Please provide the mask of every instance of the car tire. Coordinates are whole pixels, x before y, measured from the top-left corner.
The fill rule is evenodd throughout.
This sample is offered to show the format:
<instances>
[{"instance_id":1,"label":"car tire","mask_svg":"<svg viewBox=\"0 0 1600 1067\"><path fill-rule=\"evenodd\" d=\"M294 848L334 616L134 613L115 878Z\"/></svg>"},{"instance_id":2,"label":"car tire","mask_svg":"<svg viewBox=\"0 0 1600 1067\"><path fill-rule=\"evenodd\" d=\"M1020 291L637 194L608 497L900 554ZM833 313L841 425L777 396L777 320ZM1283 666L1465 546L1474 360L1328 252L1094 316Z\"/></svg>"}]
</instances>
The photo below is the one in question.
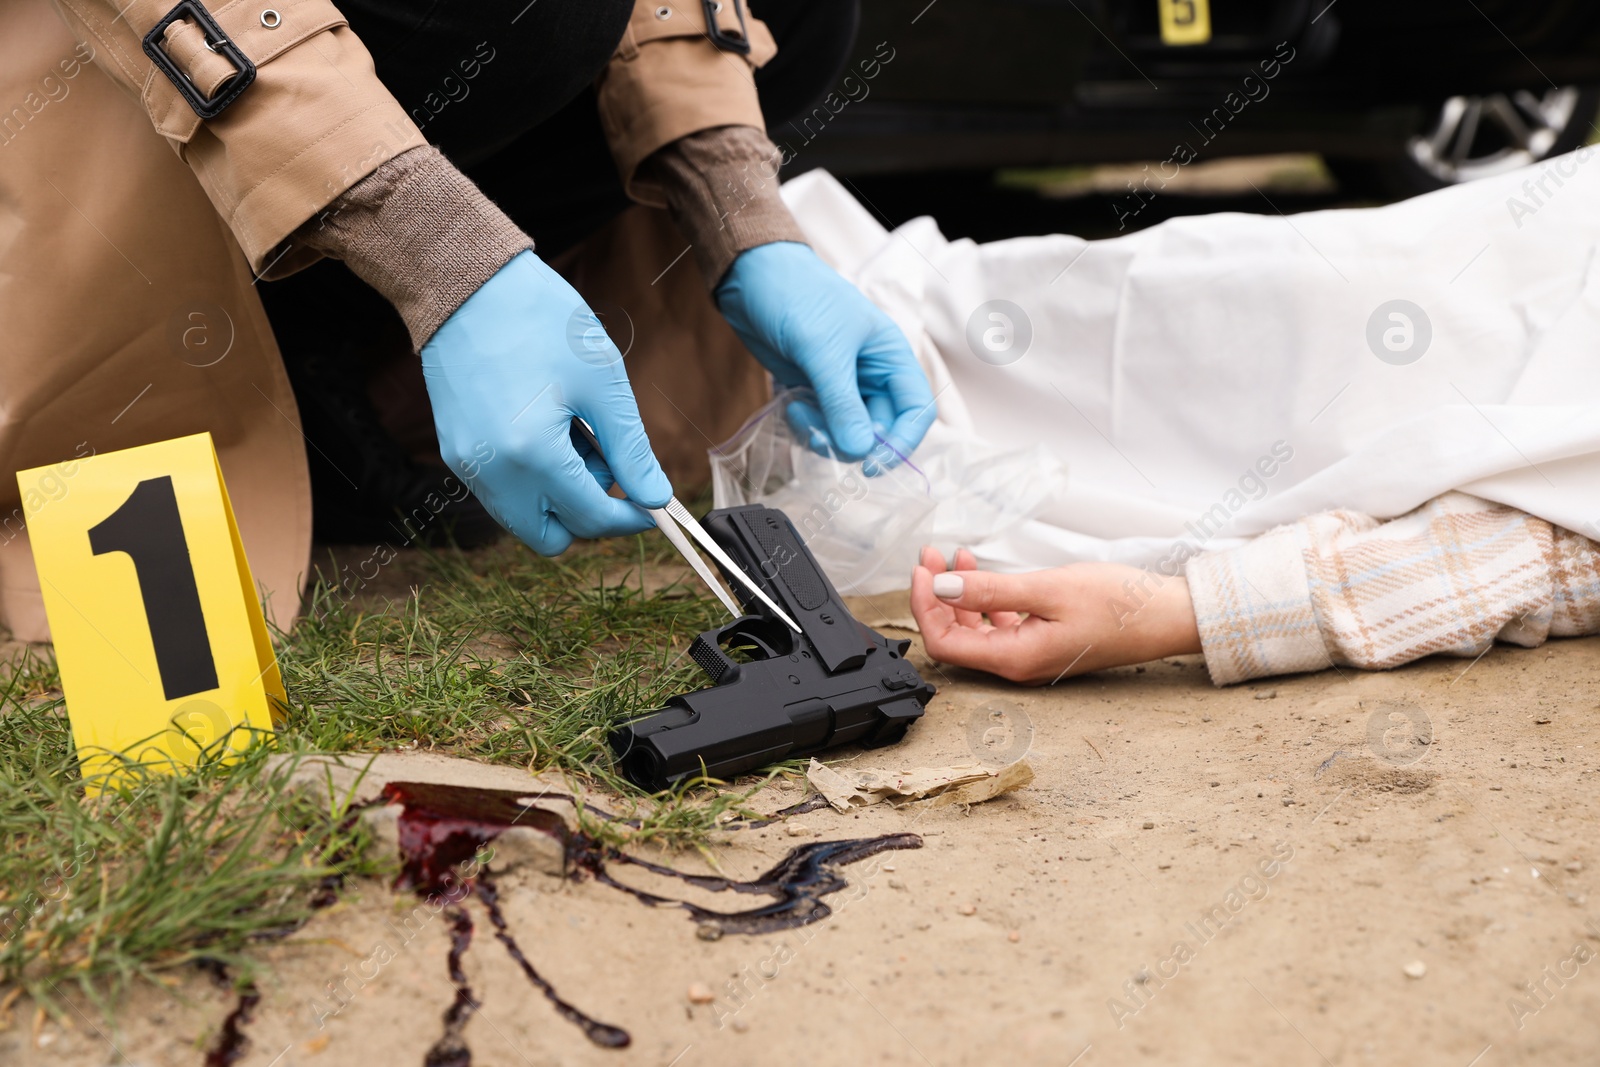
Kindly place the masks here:
<instances>
[{"instance_id":1,"label":"car tire","mask_svg":"<svg viewBox=\"0 0 1600 1067\"><path fill-rule=\"evenodd\" d=\"M1600 105L1600 85L1547 90L1543 94L1527 91L1447 98L1437 109L1429 123L1408 139L1402 151L1385 161L1329 157L1326 163L1346 195L1384 199L1404 198L1485 177L1502 174L1575 149L1589 140Z\"/></svg>"}]
</instances>

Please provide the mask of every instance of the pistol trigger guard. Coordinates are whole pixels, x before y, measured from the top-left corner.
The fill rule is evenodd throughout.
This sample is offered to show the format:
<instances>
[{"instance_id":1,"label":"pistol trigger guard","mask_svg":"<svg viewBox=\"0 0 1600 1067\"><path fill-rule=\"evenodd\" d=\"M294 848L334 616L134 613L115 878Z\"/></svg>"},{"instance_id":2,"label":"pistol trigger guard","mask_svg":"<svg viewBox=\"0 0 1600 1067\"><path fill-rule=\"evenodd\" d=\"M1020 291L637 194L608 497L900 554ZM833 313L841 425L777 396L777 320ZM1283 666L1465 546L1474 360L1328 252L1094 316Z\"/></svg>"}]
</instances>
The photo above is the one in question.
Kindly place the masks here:
<instances>
[{"instance_id":1,"label":"pistol trigger guard","mask_svg":"<svg viewBox=\"0 0 1600 1067\"><path fill-rule=\"evenodd\" d=\"M753 645L763 654L754 658L767 659L788 655L793 651L792 631L779 620L763 615L746 615L732 621L716 632L715 639L719 647L726 649L732 642Z\"/></svg>"}]
</instances>

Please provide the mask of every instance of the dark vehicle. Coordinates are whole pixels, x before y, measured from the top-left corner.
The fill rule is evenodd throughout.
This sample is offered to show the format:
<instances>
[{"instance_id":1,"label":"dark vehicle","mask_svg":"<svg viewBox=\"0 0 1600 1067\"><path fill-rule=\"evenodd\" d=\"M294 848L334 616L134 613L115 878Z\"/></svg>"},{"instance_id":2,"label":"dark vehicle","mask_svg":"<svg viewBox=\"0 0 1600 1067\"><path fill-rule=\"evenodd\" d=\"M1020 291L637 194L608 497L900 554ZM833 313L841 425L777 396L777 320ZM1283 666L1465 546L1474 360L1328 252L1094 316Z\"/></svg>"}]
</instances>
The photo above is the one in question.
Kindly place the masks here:
<instances>
[{"instance_id":1,"label":"dark vehicle","mask_svg":"<svg viewBox=\"0 0 1600 1067\"><path fill-rule=\"evenodd\" d=\"M865 0L857 54L870 56L848 70L839 89L807 117L771 132L793 157L793 172L820 166L845 174L978 171L1006 167L1176 159L1179 164L1201 159L1282 152L1320 152L1343 187L1357 193L1400 197L1512 169L1574 148L1588 140L1600 100L1600 6L1584 0L932 0Z\"/></svg>"}]
</instances>

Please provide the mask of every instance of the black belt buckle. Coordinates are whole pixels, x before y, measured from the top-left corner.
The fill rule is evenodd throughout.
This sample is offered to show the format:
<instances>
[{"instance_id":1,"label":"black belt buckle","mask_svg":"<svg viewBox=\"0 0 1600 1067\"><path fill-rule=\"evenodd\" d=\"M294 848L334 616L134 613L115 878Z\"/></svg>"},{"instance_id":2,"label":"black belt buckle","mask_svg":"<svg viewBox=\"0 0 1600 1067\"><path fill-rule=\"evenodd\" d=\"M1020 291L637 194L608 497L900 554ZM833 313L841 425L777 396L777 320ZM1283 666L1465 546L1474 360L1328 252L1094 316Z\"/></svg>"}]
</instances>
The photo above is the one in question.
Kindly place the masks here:
<instances>
[{"instance_id":1,"label":"black belt buckle","mask_svg":"<svg viewBox=\"0 0 1600 1067\"><path fill-rule=\"evenodd\" d=\"M702 0L708 31L708 37L717 48L741 55L748 55L751 50L746 20L740 0ZM740 27L740 35L725 32L719 27L716 17L724 3L731 3L739 19Z\"/></svg>"},{"instance_id":2,"label":"black belt buckle","mask_svg":"<svg viewBox=\"0 0 1600 1067\"><path fill-rule=\"evenodd\" d=\"M214 118L224 110L256 79L257 67L242 52L198 0L178 0L177 4L143 37L143 51L173 84L195 113L202 119ZM159 44L168 25L187 16L203 30L207 49L229 61L238 73L226 82L215 97L206 98Z\"/></svg>"}]
</instances>

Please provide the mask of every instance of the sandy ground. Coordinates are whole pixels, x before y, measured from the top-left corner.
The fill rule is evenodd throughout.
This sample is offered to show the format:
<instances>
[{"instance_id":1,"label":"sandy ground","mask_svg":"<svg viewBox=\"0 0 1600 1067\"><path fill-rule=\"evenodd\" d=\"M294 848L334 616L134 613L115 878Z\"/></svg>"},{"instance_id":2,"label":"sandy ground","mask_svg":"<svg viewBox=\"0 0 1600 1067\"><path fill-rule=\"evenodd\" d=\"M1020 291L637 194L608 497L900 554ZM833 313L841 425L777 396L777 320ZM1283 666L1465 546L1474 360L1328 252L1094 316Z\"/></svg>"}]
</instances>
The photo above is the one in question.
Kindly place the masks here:
<instances>
[{"instance_id":1,"label":"sandy ground","mask_svg":"<svg viewBox=\"0 0 1600 1067\"><path fill-rule=\"evenodd\" d=\"M1600 638L1524 650L1497 648L1476 663L1437 659L1385 674L1326 673L1216 691L1196 657L1024 689L926 665L942 691L901 748L859 755L858 765L935 765L1025 748L1038 776L1032 787L968 810L875 807L850 816L823 809L794 819L808 839L783 826L729 833L715 855L726 873L755 875L800 841L915 831L925 844L845 868L851 880L826 921L782 934L703 941L682 911L649 909L596 882L527 874L506 887L507 907L518 938L566 998L634 1036L626 1051L595 1048L528 985L483 927L464 964L483 1007L466 1031L478 1065L965 1064L1227 1063L1472 1065L1593 1063L1600 1040L1600 930L1590 889L1599 872ZM245 1065L420 1065L450 1001L444 921L413 918L416 901L370 883L355 887L291 940L261 950L270 965ZM200 1065L233 1000L197 973L167 991L143 987L126 1000L112 1029L88 1005L65 1028L18 1003L0 1040L0 1064ZM759 796L764 811L800 800L799 784ZM324 994L333 981L355 991L341 1010ZM863 618L904 615L893 602L863 609ZM689 1002L696 983L715 994L712 1004ZM395 958L372 965L380 941Z\"/></svg>"}]
</instances>

